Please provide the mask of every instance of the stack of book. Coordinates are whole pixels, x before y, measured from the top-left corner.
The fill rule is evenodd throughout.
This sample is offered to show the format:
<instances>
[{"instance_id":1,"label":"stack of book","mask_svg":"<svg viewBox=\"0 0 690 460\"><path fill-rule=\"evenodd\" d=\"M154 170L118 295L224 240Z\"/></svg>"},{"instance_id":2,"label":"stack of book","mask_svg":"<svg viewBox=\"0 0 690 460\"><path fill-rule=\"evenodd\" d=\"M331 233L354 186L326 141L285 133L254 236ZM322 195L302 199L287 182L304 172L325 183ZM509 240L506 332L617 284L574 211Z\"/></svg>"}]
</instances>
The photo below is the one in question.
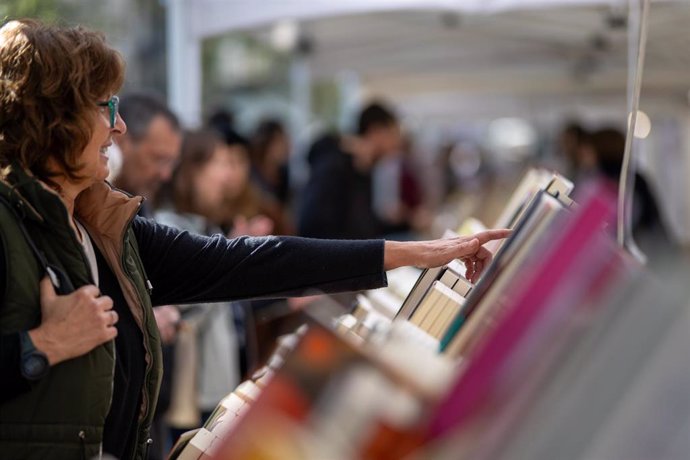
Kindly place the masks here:
<instances>
[{"instance_id":1,"label":"stack of book","mask_svg":"<svg viewBox=\"0 0 690 460\"><path fill-rule=\"evenodd\" d=\"M343 320L350 331L357 329L368 332L370 328L362 324L370 314L369 323L380 323L380 319L385 318L391 321L398 319L410 320L413 313L427 293L434 282L439 281L447 271L449 267L444 267L421 271L412 267L404 267L388 273L389 284L387 288L370 291L359 297L352 313L356 321L349 317ZM515 228L538 194L547 193L563 206L568 208L574 205L569 196L573 189L573 183L557 173L539 168L532 168L524 175L507 204L491 228ZM455 232L448 230L445 236L466 235L472 234L488 229L483 223L473 218L468 218ZM457 260L450 269L469 286L467 292L459 287L455 290L464 298L469 292L470 284L464 277L464 268ZM489 242L489 249L496 253L502 247L503 241ZM451 294L450 308L458 309L457 296ZM414 322L417 326L422 319L418 316ZM442 284L452 288L446 281Z\"/></svg>"},{"instance_id":2,"label":"stack of book","mask_svg":"<svg viewBox=\"0 0 690 460\"><path fill-rule=\"evenodd\" d=\"M419 296L419 301L407 302L396 317L409 319L410 322L436 339L441 339L453 319L462 313L466 297L472 288L471 283L463 276L465 267L456 261L439 269L429 270L423 275L414 290L414 296Z\"/></svg>"},{"instance_id":3,"label":"stack of book","mask_svg":"<svg viewBox=\"0 0 690 460\"><path fill-rule=\"evenodd\" d=\"M433 338L440 341L443 349L456 356L461 354L466 346L469 335L465 332L451 344L461 326L470 315L477 312L476 319L489 317L488 312L497 306L496 298L500 296L507 281L514 278L521 265L529 262L529 258L539 252L534 250L540 238L548 238L548 230L556 215L573 207L574 203L568 195L573 189L572 183L558 174L539 169L529 171L520 183L516 191L494 226L514 229L514 237L494 245L495 260L476 288L464 277L465 267L457 259L446 266L423 270L406 297L397 307L397 312L392 319L408 321ZM380 324L381 302L371 300L382 296L373 292L364 299L360 298L353 316L341 319L351 332L363 331L361 338L365 341L371 329L365 325L373 323ZM461 226L460 232L466 227L474 233L484 228L477 220ZM395 302L389 302L384 309L389 312L396 308ZM467 330L476 331L476 325L472 324ZM454 232L447 232L447 236L454 236Z\"/></svg>"}]
</instances>

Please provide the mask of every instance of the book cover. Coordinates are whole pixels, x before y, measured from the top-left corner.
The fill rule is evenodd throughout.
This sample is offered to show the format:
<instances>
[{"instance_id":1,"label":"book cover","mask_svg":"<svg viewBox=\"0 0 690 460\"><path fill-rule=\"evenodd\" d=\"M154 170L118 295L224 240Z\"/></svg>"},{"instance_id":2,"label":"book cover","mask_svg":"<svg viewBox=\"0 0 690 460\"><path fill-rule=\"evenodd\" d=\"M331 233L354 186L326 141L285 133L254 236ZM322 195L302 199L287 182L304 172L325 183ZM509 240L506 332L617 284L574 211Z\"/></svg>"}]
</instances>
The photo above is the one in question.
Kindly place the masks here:
<instances>
[{"instance_id":1,"label":"book cover","mask_svg":"<svg viewBox=\"0 0 690 460\"><path fill-rule=\"evenodd\" d=\"M615 210L615 201L603 187L597 187L590 194L577 213L571 216L562 232L554 234L554 243L524 281L521 289L511 300L511 304L495 328L491 330L468 360L456 383L438 408L430 424L429 434L432 439L441 436L450 430L460 428L466 423L484 406L491 403L491 396L497 377L527 338L531 329L539 317L548 313L549 307L558 306L560 302L553 302L555 296L574 274L573 269L582 269L588 261L583 257L589 254L602 234L602 227Z\"/></svg>"}]
</instances>

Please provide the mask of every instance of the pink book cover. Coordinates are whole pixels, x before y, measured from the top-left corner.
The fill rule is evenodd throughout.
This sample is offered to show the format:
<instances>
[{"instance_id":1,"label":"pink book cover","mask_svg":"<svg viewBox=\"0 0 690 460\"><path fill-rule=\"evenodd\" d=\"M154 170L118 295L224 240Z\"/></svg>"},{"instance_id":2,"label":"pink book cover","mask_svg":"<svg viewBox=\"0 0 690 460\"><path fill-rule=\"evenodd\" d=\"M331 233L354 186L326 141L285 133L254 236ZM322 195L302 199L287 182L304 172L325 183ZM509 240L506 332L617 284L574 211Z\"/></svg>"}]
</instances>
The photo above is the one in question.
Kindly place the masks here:
<instances>
[{"instance_id":1,"label":"pink book cover","mask_svg":"<svg viewBox=\"0 0 690 460\"><path fill-rule=\"evenodd\" d=\"M597 240L601 241L603 228L615 212L615 197L604 187L597 184L584 195L581 206L566 222L563 231L555 233L554 240L538 264L530 268L526 277L502 316L499 316L497 326L491 330L469 359L463 372L446 397L439 405L430 422L429 437L433 439L460 428L474 416L489 400L499 375L520 345L530 338L530 333L540 317L548 313L549 306L558 305L553 296L563 292L563 284L570 282L576 271L581 270L583 255L591 251Z\"/></svg>"}]
</instances>

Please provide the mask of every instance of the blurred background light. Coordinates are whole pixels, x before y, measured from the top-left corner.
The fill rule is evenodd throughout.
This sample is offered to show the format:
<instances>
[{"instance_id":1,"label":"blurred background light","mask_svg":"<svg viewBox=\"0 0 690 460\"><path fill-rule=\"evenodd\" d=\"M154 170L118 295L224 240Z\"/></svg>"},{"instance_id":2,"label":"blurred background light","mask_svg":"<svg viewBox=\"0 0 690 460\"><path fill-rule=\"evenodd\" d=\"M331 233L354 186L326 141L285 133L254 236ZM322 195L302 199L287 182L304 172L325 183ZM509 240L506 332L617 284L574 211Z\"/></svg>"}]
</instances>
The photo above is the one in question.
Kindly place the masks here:
<instances>
[{"instance_id":1,"label":"blurred background light","mask_svg":"<svg viewBox=\"0 0 690 460\"><path fill-rule=\"evenodd\" d=\"M297 45L299 37L299 26L295 20L282 20L275 23L271 29L270 40L273 47L277 50L283 52L289 52L294 50Z\"/></svg>"},{"instance_id":2,"label":"blurred background light","mask_svg":"<svg viewBox=\"0 0 690 460\"><path fill-rule=\"evenodd\" d=\"M494 120L488 125L487 132L487 145L495 154L497 160L514 162L523 160L531 154L536 143L537 137L536 131L528 121L521 118L506 117Z\"/></svg>"},{"instance_id":3,"label":"blurred background light","mask_svg":"<svg viewBox=\"0 0 690 460\"><path fill-rule=\"evenodd\" d=\"M647 138L651 131L651 121L648 115L640 109L637 113L637 116L634 134L636 138L643 139ZM628 123L630 123L631 118L629 115L628 119Z\"/></svg>"}]
</instances>

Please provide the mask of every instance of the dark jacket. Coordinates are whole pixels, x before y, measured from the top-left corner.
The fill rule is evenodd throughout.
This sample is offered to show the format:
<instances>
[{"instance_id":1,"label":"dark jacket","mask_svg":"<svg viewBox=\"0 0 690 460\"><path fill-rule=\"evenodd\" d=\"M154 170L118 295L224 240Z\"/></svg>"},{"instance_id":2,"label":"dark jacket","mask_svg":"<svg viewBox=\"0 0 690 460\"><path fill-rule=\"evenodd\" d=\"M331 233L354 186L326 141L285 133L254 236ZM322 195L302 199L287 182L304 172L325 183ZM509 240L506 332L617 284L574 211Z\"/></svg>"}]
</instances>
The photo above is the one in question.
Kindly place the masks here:
<instances>
[{"instance_id":1,"label":"dark jacket","mask_svg":"<svg viewBox=\"0 0 690 460\"><path fill-rule=\"evenodd\" d=\"M316 141L312 146L308 154L308 160L311 168L309 180L301 195L298 223L298 231L301 236L323 238L360 239L381 237L386 229L373 210L372 177L370 171L358 171L354 164L352 155L342 150L340 137L333 135L327 135Z\"/></svg>"}]
</instances>

